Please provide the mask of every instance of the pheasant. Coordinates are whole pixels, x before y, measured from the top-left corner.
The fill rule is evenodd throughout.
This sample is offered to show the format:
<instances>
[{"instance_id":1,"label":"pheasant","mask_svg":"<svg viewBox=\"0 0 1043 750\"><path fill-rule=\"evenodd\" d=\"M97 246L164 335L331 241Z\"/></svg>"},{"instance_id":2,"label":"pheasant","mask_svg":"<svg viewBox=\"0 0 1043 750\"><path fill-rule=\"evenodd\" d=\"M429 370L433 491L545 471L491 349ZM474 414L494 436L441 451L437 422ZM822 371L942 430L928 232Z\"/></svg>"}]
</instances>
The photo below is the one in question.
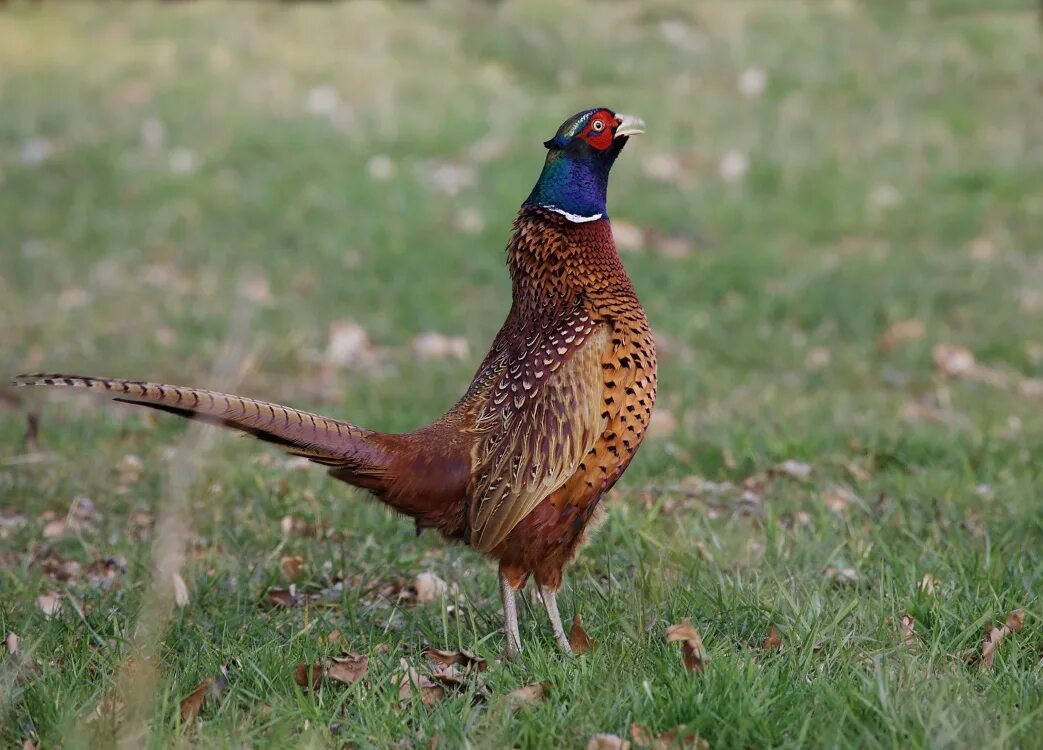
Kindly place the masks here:
<instances>
[{"instance_id":1,"label":"pheasant","mask_svg":"<svg viewBox=\"0 0 1043 750\"><path fill-rule=\"evenodd\" d=\"M544 143L548 151L540 177L519 211L506 249L512 283L512 307L464 396L438 421L409 433L391 434L271 403L202 389L131 380L51 374L19 375L14 384L75 388L244 432L323 465L334 478L365 489L393 509L415 520L418 530L429 528L498 562L507 652L512 657L522 652L515 593L534 577L557 643L567 654L571 650L556 603L565 570L584 541L585 530L604 496L626 470L644 437L656 396L657 363L653 337L644 312L616 250L606 209L606 190L610 169L631 135L642 133L642 120L599 107L573 115Z\"/></svg>"}]
</instances>

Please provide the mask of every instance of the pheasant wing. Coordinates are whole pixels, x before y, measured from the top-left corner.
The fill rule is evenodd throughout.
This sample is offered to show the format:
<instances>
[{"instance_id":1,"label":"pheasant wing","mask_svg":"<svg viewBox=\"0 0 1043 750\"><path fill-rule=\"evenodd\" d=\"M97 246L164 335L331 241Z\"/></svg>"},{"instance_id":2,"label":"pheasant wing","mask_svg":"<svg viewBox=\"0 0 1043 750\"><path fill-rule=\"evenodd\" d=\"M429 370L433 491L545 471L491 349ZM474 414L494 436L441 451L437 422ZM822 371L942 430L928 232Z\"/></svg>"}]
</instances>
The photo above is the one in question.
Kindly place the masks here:
<instances>
[{"instance_id":1,"label":"pheasant wing","mask_svg":"<svg viewBox=\"0 0 1043 750\"><path fill-rule=\"evenodd\" d=\"M487 553L499 545L517 524L573 474L605 428L602 399L601 359L611 337L608 325L594 321L581 305L558 318L558 322L526 337L513 337L513 342L494 363L499 376L491 380L485 399L480 404L475 425L479 436L472 453L469 518L471 547Z\"/></svg>"}]
</instances>

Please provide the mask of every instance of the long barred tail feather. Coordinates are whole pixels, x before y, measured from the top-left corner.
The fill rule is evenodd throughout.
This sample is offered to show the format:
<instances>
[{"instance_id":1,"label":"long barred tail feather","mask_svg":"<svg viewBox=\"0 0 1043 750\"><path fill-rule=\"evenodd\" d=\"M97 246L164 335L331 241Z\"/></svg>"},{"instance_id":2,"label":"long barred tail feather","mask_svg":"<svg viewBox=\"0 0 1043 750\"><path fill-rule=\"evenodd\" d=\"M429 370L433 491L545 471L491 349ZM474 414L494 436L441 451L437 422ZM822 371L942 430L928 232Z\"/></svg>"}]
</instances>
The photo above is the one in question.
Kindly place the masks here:
<instances>
[{"instance_id":1,"label":"long barred tail feather","mask_svg":"<svg viewBox=\"0 0 1043 750\"><path fill-rule=\"evenodd\" d=\"M73 388L106 395L117 401L144 406L191 419L234 429L281 446L289 452L356 476L360 485L376 488L391 459L381 445L382 434L345 422L263 401L196 388L134 380L42 373L15 376L11 384L17 386L43 386Z\"/></svg>"}]
</instances>

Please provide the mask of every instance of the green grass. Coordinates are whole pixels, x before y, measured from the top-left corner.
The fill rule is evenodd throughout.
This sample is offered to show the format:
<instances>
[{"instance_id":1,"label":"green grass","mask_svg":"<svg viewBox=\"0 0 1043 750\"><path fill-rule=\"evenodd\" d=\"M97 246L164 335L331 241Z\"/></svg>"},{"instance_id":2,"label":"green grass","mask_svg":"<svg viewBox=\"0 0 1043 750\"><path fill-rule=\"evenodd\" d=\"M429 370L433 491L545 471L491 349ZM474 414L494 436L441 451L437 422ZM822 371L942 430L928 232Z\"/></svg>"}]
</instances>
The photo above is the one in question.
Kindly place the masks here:
<instances>
[{"instance_id":1,"label":"green grass","mask_svg":"<svg viewBox=\"0 0 1043 750\"><path fill-rule=\"evenodd\" d=\"M502 250L514 212L539 172L542 141L573 111L600 104L642 114L650 132L630 145L613 173L610 214L649 233L624 259L662 342L660 410L675 418L650 440L605 506L605 523L567 576L562 611L580 614L598 649L572 661L559 658L539 608L524 599L522 661L505 663L493 567L464 548L448 548L318 471L289 469L272 449L226 435L199 457L185 493L191 530L184 573L192 600L161 634L156 692L146 694L151 746L385 746L582 747L595 732L627 735L631 721L662 731L685 722L715 747L1034 747L1043 728L1043 401L1031 388L1043 375L1043 63L1035 2L972 3L663 1L658 3L246 4L18 5L0 8L0 373L51 369L207 385L230 335L244 354L237 390L395 431L437 418L460 394L509 305ZM117 685L152 578L154 523L177 492L168 447L185 443L183 423L85 399L18 391L28 401L0 412L0 517L26 520L0 529L0 630L17 633L40 669L0 671L0 746L103 746L120 734ZM400 699L391 679L403 657L420 667L422 646L473 649L492 662L481 683L430 707ZM371 664L363 682L304 692L293 683L294 666L337 653L318 638L336 628ZM306 559L301 587L343 589L309 608L270 611L260 605L286 554ZM405 606L374 591L430 570L461 589L462 615L439 603ZM334 369L322 364L331 321L359 323L380 352L378 363ZM712 661L703 675L688 675L664 628L687 616L701 632ZM113 585L52 579L54 559L90 562L119 555L128 563ZM1025 629L1003 639L991 671L961 660L1009 610L1025 608ZM936 343L964 345L997 380L944 376L931 361ZM417 363L409 343L424 330L467 338L469 356ZM224 665L229 682L189 726L181 726L177 702ZM94 500L99 516L85 529L46 539L47 513L64 515L76 495ZM23 461L23 407L40 404L46 462ZM701 479L738 485L752 475L766 480L749 503L738 492L683 494ZM504 694L541 679L551 683L546 702L514 709ZM717 164L732 149L747 155L750 169L738 184L721 179ZM879 343L890 325L919 319L924 334L888 349ZM453 196L436 188L432 175L450 165L468 177ZM767 72L763 95L742 96L737 81L748 67ZM334 114L309 113L314 88L339 96ZM768 474L789 458L812 466L806 480ZM66 605L46 620L35 599L58 591ZM118 467L128 453L142 458L142 477L129 482ZM384 181L369 176L374 155L390 156L394 172ZM842 586L822 573L828 566L853 569L858 581ZM774 625L785 643L778 653L757 649ZM901 615L915 618L917 645L902 644ZM281 534L287 514L320 532ZM838 487L855 499L835 511L824 500ZM656 250L672 237L681 257Z\"/></svg>"}]
</instances>

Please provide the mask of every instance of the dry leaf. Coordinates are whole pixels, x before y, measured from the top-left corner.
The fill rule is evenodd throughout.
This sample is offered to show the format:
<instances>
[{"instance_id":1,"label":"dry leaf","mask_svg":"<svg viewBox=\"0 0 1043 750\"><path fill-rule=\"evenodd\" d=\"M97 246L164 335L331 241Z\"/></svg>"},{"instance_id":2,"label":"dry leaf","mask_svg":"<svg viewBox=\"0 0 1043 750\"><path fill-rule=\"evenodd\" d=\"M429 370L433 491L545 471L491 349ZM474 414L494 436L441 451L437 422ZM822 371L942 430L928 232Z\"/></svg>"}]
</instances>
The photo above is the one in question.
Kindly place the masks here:
<instances>
[{"instance_id":1,"label":"dry leaf","mask_svg":"<svg viewBox=\"0 0 1043 750\"><path fill-rule=\"evenodd\" d=\"M841 513L848 509L849 506L857 501L856 495L850 490L844 487L838 486L834 486L823 492L822 497L823 504L831 511L835 513Z\"/></svg>"},{"instance_id":2,"label":"dry leaf","mask_svg":"<svg viewBox=\"0 0 1043 750\"><path fill-rule=\"evenodd\" d=\"M742 182L749 169L749 159L743 152L736 150L728 150L721 158L718 167L719 174L726 183L735 184Z\"/></svg>"},{"instance_id":3,"label":"dry leaf","mask_svg":"<svg viewBox=\"0 0 1043 750\"><path fill-rule=\"evenodd\" d=\"M909 647L917 646L919 642L915 632L915 620L910 614L903 614L900 618L900 626L903 643Z\"/></svg>"},{"instance_id":4,"label":"dry leaf","mask_svg":"<svg viewBox=\"0 0 1043 750\"><path fill-rule=\"evenodd\" d=\"M460 232L466 234L479 234L485 227L486 223L484 217L478 209L472 206L465 206L456 213L453 218L453 227ZM457 339L463 341L466 347L466 340Z\"/></svg>"},{"instance_id":5,"label":"dry leaf","mask_svg":"<svg viewBox=\"0 0 1043 750\"><path fill-rule=\"evenodd\" d=\"M823 577L838 585L852 585L858 583L860 579L858 574L853 568L845 567L828 566L822 570Z\"/></svg>"},{"instance_id":6,"label":"dry leaf","mask_svg":"<svg viewBox=\"0 0 1043 750\"><path fill-rule=\"evenodd\" d=\"M532 705L544 702L551 685L547 680L522 686L513 690L505 696L507 701L514 705Z\"/></svg>"},{"instance_id":7,"label":"dry leaf","mask_svg":"<svg viewBox=\"0 0 1043 750\"><path fill-rule=\"evenodd\" d=\"M11 632L7 634L5 642L8 653L10 657L18 656L21 639L17 634Z\"/></svg>"},{"instance_id":8,"label":"dry leaf","mask_svg":"<svg viewBox=\"0 0 1043 750\"><path fill-rule=\"evenodd\" d=\"M54 592L38 596L36 601L38 607L48 619L58 614L61 609L61 602L60 595Z\"/></svg>"},{"instance_id":9,"label":"dry leaf","mask_svg":"<svg viewBox=\"0 0 1043 750\"><path fill-rule=\"evenodd\" d=\"M630 736L634 743L639 747L646 747L652 745L655 739L654 733L645 726L634 721L630 727Z\"/></svg>"},{"instance_id":10,"label":"dry leaf","mask_svg":"<svg viewBox=\"0 0 1043 750\"><path fill-rule=\"evenodd\" d=\"M299 686L306 689L318 690L321 685L323 674L322 666L320 662L315 662L312 664L297 664L295 668L293 678L295 683Z\"/></svg>"},{"instance_id":11,"label":"dry leaf","mask_svg":"<svg viewBox=\"0 0 1043 750\"><path fill-rule=\"evenodd\" d=\"M591 736L586 746L586 750L628 750L632 747L630 742L615 735L603 733Z\"/></svg>"},{"instance_id":12,"label":"dry leaf","mask_svg":"<svg viewBox=\"0 0 1043 750\"><path fill-rule=\"evenodd\" d=\"M976 368L976 362L973 354L965 347L959 345L939 343L932 348L932 358L937 369L941 374L951 377L959 377L968 375L974 372Z\"/></svg>"},{"instance_id":13,"label":"dry leaf","mask_svg":"<svg viewBox=\"0 0 1043 750\"><path fill-rule=\"evenodd\" d=\"M336 366L360 365L371 364L375 358L376 353L365 330L356 322L349 320L340 320L329 323L329 335L325 357L326 363Z\"/></svg>"},{"instance_id":14,"label":"dry leaf","mask_svg":"<svg viewBox=\"0 0 1043 750\"><path fill-rule=\"evenodd\" d=\"M78 562L71 560L65 560L59 557L53 556L42 559L40 563L41 572L48 577L63 582L67 582L79 579L82 567Z\"/></svg>"},{"instance_id":15,"label":"dry leaf","mask_svg":"<svg viewBox=\"0 0 1043 750\"><path fill-rule=\"evenodd\" d=\"M207 677L198 684L190 694L180 701L180 714L182 722L190 722L197 716L202 706L203 701L207 691L213 682L213 678Z\"/></svg>"},{"instance_id":16,"label":"dry leaf","mask_svg":"<svg viewBox=\"0 0 1043 750\"><path fill-rule=\"evenodd\" d=\"M806 369L814 371L823 369L829 366L832 361L831 351L825 347L815 347L808 351L804 363Z\"/></svg>"},{"instance_id":17,"label":"dry leaf","mask_svg":"<svg viewBox=\"0 0 1043 750\"><path fill-rule=\"evenodd\" d=\"M298 605L299 600L294 591L279 587L272 587L266 594L263 601L267 605L271 607L293 607Z\"/></svg>"},{"instance_id":18,"label":"dry leaf","mask_svg":"<svg viewBox=\"0 0 1043 750\"><path fill-rule=\"evenodd\" d=\"M121 484L126 485L134 484L140 480L143 472L143 462L139 456L132 454L125 454L117 465L117 473Z\"/></svg>"},{"instance_id":19,"label":"dry leaf","mask_svg":"<svg viewBox=\"0 0 1043 750\"><path fill-rule=\"evenodd\" d=\"M614 219L611 226L613 235L617 248L623 252L634 252L643 249L645 240L644 235L644 231L636 225L626 221L618 219Z\"/></svg>"},{"instance_id":20,"label":"dry leaf","mask_svg":"<svg viewBox=\"0 0 1043 750\"><path fill-rule=\"evenodd\" d=\"M469 345L466 338L459 336L449 337L437 332L427 332L419 335L412 342L412 352L417 359L426 361L449 358L464 359L469 356Z\"/></svg>"},{"instance_id":21,"label":"dry leaf","mask_svg":"<svg viewBox=\"0 0 1043 750\"><path fill-rule=\"evenodd\" d=\"M796 479L807 479L811 473L811 467L809 464L790 459L778 464L771 469L772 473L783 475Z\"/></svg>"},{"instance_id":22,"label":"dry leaf","mask_svg":"<svg viewBox=\"0 0 1043 750\"><path fill-rule=\"evenodd\" d=\"M319 644L334 645L342 641L343 637L339 629L334 629L326 637L319 636Z\"/></svg>"},{"instance_id":23,"label":"dry leaf","mask_svg":"<svg viewBox=\"0 0 1043 750\"><path fill-rule=\"evenodd\" d=\"M994 663L996 651L1004 639L1013 632L1022 631L1024 623L1024 610L1020 608L1009 613L1003 626L991 628L981 647L981 665L983 670L991 669Z\"/></svg>"},{"instance_id":24,"label":"dry leaf","mask_svg":"<svg viewBox=\"0 0 1043 750\"><path fill-rule=\"evenodd\" d=\"M930 572L925 572L922 577L918 585L918 587L924 594L929 596L934 594L937 580Z\"/></svg>"},{"instance_id":25,"label":"dry leaf","mask_svg":"<svg viewBox=\"0 0 1043 750\"><path fill-rule=\"evenodd\" d=\"M432 572L424 572L417 575L414 584L417 601L423 603L429 603L438 600L447 593L449 588L445 581L436 574Z\"/></svg>"},{"instance_id":26,"label":"dry leaf","mask_svg":"<svg viewBox=\"0 0 1043 750\"><path fill-rule=\"evenodd\" d=\"M881 351L888 352L894 349L898 344L923 338L926 332L926 325L918 319L908 319L894 323L881 335L878 344Z\"/></svg>"},{"instance_id":27,"label":"dry leaf","mask_svg":"<svg viewBox=\"0 0 1043 750\"><path fill-rule=\"evenodd\" d=\"M744 70L740 76L738 83L738 89L741 94L747 97L752 98L760 96L764 91L767 85L768 79L767 73L761 68L752 67Z\"/></svg>"},{"instance_id":28,"label":"dry leaf","mask_svg":"<svg viewBox=\"0 0 1043 750\"><path fill-rule=\"evenodd\" d=\"M423 651L425 657L432 661L445 666L459 665L466 669L473 669L479 672L484 671L488 665L486 660L466 650L457 651L437 649L429 647Z\"/></svg>"},{"instance_id":29,"label":"dry leaf","mask_svg":"<svg viewBox=\"0 0 1043 750\"><path fill-rule=\"evenodd\" d=\"M709 659L702 641L701 637L692 625L689 618L684 618L680 624L668 626L666 630L667 642L682 642L683 657L686 668L691 672L703 672Z\"/></svg>"},{"instance_id":30,"label":"dry leaf","mask_svg":"<svg viewBox=\"0 0 1043 750\"><path fill-rule=\"evenodd\" d=\"M664 733L657 735L647 728L635 722L631 724L631 737L638 748L653 748L653 750L670 750L680 748L689 748L695 750L709 750L709 743L697 735L695 731L682 724Z\"/></svg>"},{"instance_id":31,"label":"dry leaf","mask_svg":"<svg viewBox=\"0 0 1043 750\"><path fill-rule=\"evenodd\" d=\"M55 539L65 535L67 528L67 522L65 518L50 520L43 528L42 535L45 539Z\"/></svg>"},{"instance_id":32,"label":"dry leaf","mask_svg":"<svg viewBox=\"0 0 1043 750\"><path fill-rule=\"evenodd\" d=\"M664 733L657 738L653 746L656 750L674 750L680 748L695 750L709 750L710 746L708 741L697 735L695 731L682 724Z\"/></svg>"},{"instance_id":33,"label":"dry leaf","mask_svg":"<svg viewBox=\"0 0 1043 750\"><path fill-rule=\"evenodd\" d=\"M283 556L280 561L280 566L284 574L291 580L297 578L304 563L304 559L300 556Z\"/></svg>"},{"instance_id":34,"label":"dry leaf","mask_svg":"<svg viewBox=\"0 0 1043 750\"><path fill-rule=\"evenodd\" d=\"M577 613L573 618L569 634L569 642L574 654L581 654L593 650L596 646L596 641L591 640L582 626L582 617Z\"/></svg>"},{"instance_id":35,"label":"dry leaf","mask_svg":"<svg viewBox=\"0 0 1043 750\"><path fill-rule=\"evenodd\" d=\"M767 637L762 644L761 648L766 651L781 650L783 644L782 639L777 627L772 626Z\"/></svg>"},{"instance_id":36,"label":"dry leaf","mask_svg":"<svg viewBox=\"0 0 1043 750\"><path fill-rule=\"evenodd\" d=\"M368 669L368 657L344 651L340 656L333 657L332 662L326 673L329 678L335 681L347 684L351 684L361 679L366 673Z\"/></svg>"},{"instance_id":37,"label":"dry leaf","mask_svg":"<svg viewBox=\"0 0 1043 750\"><path fill-rule=\"evenodd\" d=\"M402 658L400 665L403 670L403 674L392 677L392 684L399 684L399 699L405 701L418 692L423 705L430 706L440 702L444 697L446 692L444 687L425 676L421 675Z\"/></svg>"}]
</instances>

